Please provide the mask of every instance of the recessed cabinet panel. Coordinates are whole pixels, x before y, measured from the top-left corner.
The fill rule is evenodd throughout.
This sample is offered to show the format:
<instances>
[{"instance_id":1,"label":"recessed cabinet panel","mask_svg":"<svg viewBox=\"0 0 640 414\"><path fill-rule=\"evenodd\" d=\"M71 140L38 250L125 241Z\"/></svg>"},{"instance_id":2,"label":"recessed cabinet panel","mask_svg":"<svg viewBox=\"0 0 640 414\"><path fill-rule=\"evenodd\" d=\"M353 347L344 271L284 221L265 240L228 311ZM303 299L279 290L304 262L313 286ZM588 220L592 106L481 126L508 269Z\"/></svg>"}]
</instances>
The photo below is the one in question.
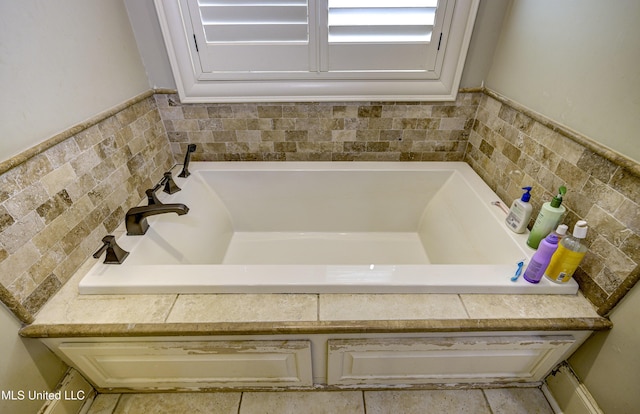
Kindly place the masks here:
<instances>
[{"instance_id":1,"label":"recessed cabinet panel","mask_svg":"<svg viewBox=\"0 0 640 414\"><path fill-rule=\"evenodd\" d=\"M343 340L328 340L328 383L332 385L373 384L405 384L458 382L505 382L524 381L529 382L541 380L558 361L561 356L576 341L570 336L534 336L510 337L501 337L405 338L368 340L351 339Z\"/></svg>"},{"instance_id":2,"label":"recessed cabinet panel","mask_svg":"<svg viewBox=\"0 0 640 414\"><path fill-rule=\"evenodd\" d=\"M105 388L123 387L136 389L170 387L193 387L204 388L250 386L307 386L312 384L311 355L310 341L208 341L206 342L132 342L110 343L62 343L58 349L65 355L98 387Z\"/></svg>"}]
</instances>

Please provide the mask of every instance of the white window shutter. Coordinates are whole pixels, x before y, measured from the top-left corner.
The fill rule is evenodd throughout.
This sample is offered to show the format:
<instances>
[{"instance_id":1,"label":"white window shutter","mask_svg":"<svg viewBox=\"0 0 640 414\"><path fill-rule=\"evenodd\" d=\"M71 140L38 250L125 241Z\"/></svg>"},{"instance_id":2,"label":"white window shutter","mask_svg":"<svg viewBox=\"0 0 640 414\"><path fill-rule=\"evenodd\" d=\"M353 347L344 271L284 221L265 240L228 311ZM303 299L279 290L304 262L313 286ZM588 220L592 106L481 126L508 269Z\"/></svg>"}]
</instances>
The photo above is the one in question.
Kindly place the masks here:
<instances>
[{"instance_id":1,"label":"white window shutter","mask_svg":"<svg viewBox=\"0 0 640 414\"><path fill-rule=\"evenodd\" d=\"M424 73L438 71L438 53L443 54L444 49L439 48L441 34L445 35L451 21L454 0L328 0L328 14L326 26L328 40L324 52L326 59L322 64L322 69L331 72L371 71L380 73L393 72Z\"/></svg>"},{"instance_id":2,"label":"white window shutter","mask_svg":"<svg viewBox=\"0 0 640 414\"><path fill-rule=\"evenodd\" d=\"M459 83L480 0L154 0L179 94L183 102L311 101L328 100L454 100Z\"/></svg>"},{"instance_id":3,"label":"white window shutter","mask_svg":"<svg viewBox=\"0 0 640 414\"><path fill-rule=\"evenodd\" d=\"M202 71L207 72L307 72L315 70L315 47L312 43L315 39L309 14L310 8L307 0L187 0Z\"/></svg>"}]
</instances>

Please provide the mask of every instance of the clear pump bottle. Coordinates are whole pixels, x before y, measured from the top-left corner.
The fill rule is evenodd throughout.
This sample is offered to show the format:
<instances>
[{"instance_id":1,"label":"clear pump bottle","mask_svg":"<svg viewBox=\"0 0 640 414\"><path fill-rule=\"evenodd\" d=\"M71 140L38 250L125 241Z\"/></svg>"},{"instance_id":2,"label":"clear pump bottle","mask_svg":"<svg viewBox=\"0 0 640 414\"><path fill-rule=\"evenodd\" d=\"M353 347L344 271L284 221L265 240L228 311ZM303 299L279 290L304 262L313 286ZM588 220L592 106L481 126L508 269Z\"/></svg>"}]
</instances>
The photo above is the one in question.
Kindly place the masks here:
<instances>
[{"instance_id":1,"label":"clear pump bottle","mask_svg":"<svg viewBox=\"0 0 640 414\"><path fill-rule=\"evenodd\" d=\"M556 283L565 283L569 281L585 255L588 249L583 243L588 229L586 221L582 220L576 223L572 235L564 237L559 244L557 250L553 255L549 264L545 272L545 277Z\"/></svg>"}]
</instances>

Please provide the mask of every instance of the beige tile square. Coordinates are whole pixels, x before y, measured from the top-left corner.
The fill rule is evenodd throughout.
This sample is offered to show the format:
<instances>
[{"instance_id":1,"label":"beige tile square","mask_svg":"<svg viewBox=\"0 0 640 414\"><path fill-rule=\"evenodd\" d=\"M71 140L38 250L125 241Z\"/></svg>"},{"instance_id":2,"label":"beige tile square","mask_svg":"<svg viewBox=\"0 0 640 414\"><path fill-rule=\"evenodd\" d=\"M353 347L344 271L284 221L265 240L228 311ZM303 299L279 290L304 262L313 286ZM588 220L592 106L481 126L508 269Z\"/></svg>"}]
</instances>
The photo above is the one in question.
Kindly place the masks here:
<instances>
[{"instance_id":1,"label":"beige tile square","mask_svg":"<svg viewBox=\"0 0 640 414\"><path fill-rule=\"evenodd\" d=\"M60 191L65 188L71 183L77 180L76 174L70 163L66 163L60 167L57 168L42 178L41 182L49 195L53 196Z\"/></svg>"},{"instance_id":2,"label":"beige tile square","mask_svg":"<svg viewBox=\"0 0 640 414\"><path fill-rule=\"evenodd\" d=\"M291 294L197 294L179 296L166 322L174 323L185 322L198 323L229 322L308 321L317 321L317 295Z\"/></svg>"},{"instance_id":3,"label":"beige tile square","mask_svg":"<svg viewBox=\"0 0 640 414\"><path fill-rule=\"evenodd\" d=\"M36 322L40 324L106 324L110 323L125 324L148 323L163 323L175 299L175 295L85 295L92 298L83 297L79 299L71 298L67 301L64 299L65 295L57 295L39 312Z\"/></svg>"},{"instance_id":4,"label":"beige tile square","mask_svg":"<svg viewBox=\"0 0 640 414\"><path fill-rule=\"evenodd\" d=\"M73 277L63 287L58 293L51 298L38 314L35 323L40 324L74 324L127 323L131 324L140 323L163 323L166 318L177 295L173 294L153 295L78 295L78 284L80 280L93 264L94 260L87 260Z\"/></svg>"},{"instance_id":5,"label":"beige tile square","mask_svg":"<svg viewBox=\"0 0 640 414\"><path fill-rule=\"evenodd\" d=\"M553 414L553 411L541 390L537 388L510 388L506 389L485 389L484 392L494 414Z\"/></svg>"},{"instance_id":6,"label":"beige tile square","mask_svg":"<svg viewBox=\"0 0 640 414\"><path fill-rule=\"evenodd\" d=\"M328 294L320 296L320 320L326 321L339 320L390 320L435 319L464 319L468 317L458 295L450 294Z\"/></svg>"},{"instance_id":7,"label":"beige tile square","mask_svg":"<svg viewBox=\"0 0 640 414\"><path fill-rule=\"evenodd\" d=\"M181 413L198 414L208 414L212 413L221 414L237 414L241 393L154 393L150 394L126 394L122 395L113 414L136 414L140 413L169 414Z\"/></svg>"},{"instance_id":8,"label":"beige tile square","mask_svg":"<svg viewBox=\"0 0 640 414\"><path fill-rule=\"evenodd\" d=\"M485 319L550 318L595 318L599 317L591 304L581 294L575 295L494 295L464 294L460 296L471 318Z\"/></svg>"},{"instance_id":9,"label":"beige tile square","mask_svg":"<svg viewBox=\"0 0 640 414\"><path fill-rule=\"evenodd\" d=\"M365 392L366 414L393 414L397 413L408 414L440 413L471 414L488 414L492 413L483 395L481 390L428 390L424 391L391 391Z\"/></svg>"},{"instance_id":10,"label":"beige tile square","mask_svg":"<svg viewBox=\"0 0 640 414\"><path fill-rule=\"evenodd\" d=\"M356 391L348 392L252 392L244 393L240 407L239 414L261 414L266 413L289 414L333 414L337 413L344 414L364 414L364 405L362 396L362 392Z\"/></svg>"}]
</instances>

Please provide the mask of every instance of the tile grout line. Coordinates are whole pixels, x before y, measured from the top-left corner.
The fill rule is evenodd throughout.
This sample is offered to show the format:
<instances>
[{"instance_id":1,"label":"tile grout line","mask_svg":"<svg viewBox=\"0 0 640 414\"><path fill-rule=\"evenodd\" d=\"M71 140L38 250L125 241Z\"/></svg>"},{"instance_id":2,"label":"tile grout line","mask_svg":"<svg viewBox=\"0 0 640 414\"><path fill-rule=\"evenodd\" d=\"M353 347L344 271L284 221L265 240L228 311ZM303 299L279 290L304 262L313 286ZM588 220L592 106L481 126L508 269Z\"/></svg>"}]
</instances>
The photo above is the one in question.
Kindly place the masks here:
<instances>
[{"instance_id":1,"label":"tile grout line","mask_svg":"<svg viewBox=\"0 0 640 414\"><path fill-rule=\"evenodd\" d=\"M124 394L119 394L115 405L113 406L113 410L108 413L109 414L114 414L116 411L121 401L122 395ZM96 397L101 394L97 392L96 395ZM92 405L94 404L96 400L95 401L95 397ZM89 409L90 412L91 408L91 406Z\"/></svg>"},{"instance_id":2,"label":"tile grout line","mask_svg":"<svg viewBox=\"0 0 640 414\"><path fill-rule=\"evenodd\" d=\"M463 300L461 295L459 294L455 295L457 296L466 314L468 319L471 319L471 316Z\"/></svg>"},{"instance_id":3,"label":"tile grout line","mask_svg":"<svg viewBox=\"0 0 640 414\"><path fill-rule=\"evenodd\" d=\"M485 392L485 388L483 388L481 389L483 397L489 409L490 414L494 414L493 408L491 405Z\"/></svg>"},{"instance_id":4,"label":"tile grout line","mask_svg":"<svg viewBox=\"0 0 640 414\"><path fill-rule=\"evenodd\" d=\"M163 323L167 323L167 321L169 318L174 308L180 294L176 294L174 299L164 319L163 318Z\"/></svg>"},{"instance_id":5,"label":"tile grout line","mask_svg":"<svg viewBox=\"0 0 640 414\"><path fill-rule=\"evenodd\" d=\"M241 412L241 407L243 399L245 392L241 392L240 394L240 398L238 403L237 414L240 414Z\"/></svg>"},{"instance_id":6,"label":"tile grout line","mask_svg":"<svg viewBox=\"0 0 640 414\"><path fill-rule=\"evenodd\" d=\"M367 414L367 406L365 392L363 389L361 392L362 393L363 409L363 414Z\"/></svg>"}]
</instances>

